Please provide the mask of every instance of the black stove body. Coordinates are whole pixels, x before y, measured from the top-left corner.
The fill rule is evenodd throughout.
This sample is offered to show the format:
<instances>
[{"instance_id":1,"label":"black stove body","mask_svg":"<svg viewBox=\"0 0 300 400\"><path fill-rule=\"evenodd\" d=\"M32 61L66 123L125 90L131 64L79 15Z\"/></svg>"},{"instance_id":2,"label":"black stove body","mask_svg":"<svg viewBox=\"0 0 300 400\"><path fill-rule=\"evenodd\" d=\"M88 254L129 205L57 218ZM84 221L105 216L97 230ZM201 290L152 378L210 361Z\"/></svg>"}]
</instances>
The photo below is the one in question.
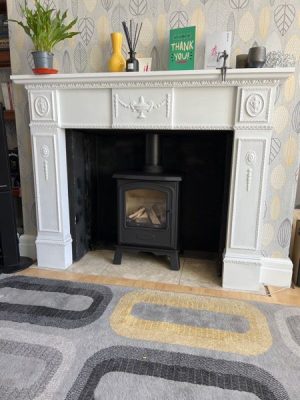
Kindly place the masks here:
<instances>
[{"instance_id":1,"label":"black stove body","mask_svg":"<svg viewBox=\"0 0 300 400\"><path fill-rule=\"evenodd\" d=\"M118 242L115 253L114 264L121 264L123 250L134 251L142 251L154 253L156 255L168 255L170 259L171 270L180 270L178 239L180 183L183 180L181 176L163 173L159 161L159 134L149 133L146 139L146 164L144 172L123 172L112 175L117 181L118 219Z\"/></svg>"}]
</instances>

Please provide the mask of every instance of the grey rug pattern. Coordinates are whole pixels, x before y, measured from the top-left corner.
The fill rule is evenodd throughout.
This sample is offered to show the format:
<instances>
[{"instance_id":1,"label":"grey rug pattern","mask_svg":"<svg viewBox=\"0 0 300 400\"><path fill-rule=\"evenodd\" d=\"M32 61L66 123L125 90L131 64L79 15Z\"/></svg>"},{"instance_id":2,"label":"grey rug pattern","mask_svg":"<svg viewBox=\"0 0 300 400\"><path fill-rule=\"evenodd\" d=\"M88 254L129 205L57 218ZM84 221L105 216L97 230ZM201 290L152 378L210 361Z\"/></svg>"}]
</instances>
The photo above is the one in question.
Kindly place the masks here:
<instances>
[{"instance_id":1,"label":"grey rug pattern","mask_svg":"<svg viewBox=\"0 0 300 400\"><path fill-rule=\"evenodd\" d=\"M300 398L300 312L298 308L197 296L140 290L122 287L98 285L15 276L0 280L0 400L64 400L133 400L168 399L191 400L195 399L232 400L295 400ZM237 348L222 346L224 337L234 340L245 339L250 348L256 338L264 345L251 356ZM165 337L161 338L160 334L144 339L140 337L149 324L159 332L160 328ZM153 298L158 297L159 301L145 302L145 293L150 293ZM121 313L122 328L116 329L117 313ZM178 341L182 335L182 344L174 344L173 337ZM262 319L266 321L266 326L259 329ZM142 299L131 305L131 298ZM217 350L211 347L215 340ZM252 328L254 335L247 337ZM195 339L198 347L192 345ZM246 310L243 316L240 310Z\"/></svg>"}]
</instances>

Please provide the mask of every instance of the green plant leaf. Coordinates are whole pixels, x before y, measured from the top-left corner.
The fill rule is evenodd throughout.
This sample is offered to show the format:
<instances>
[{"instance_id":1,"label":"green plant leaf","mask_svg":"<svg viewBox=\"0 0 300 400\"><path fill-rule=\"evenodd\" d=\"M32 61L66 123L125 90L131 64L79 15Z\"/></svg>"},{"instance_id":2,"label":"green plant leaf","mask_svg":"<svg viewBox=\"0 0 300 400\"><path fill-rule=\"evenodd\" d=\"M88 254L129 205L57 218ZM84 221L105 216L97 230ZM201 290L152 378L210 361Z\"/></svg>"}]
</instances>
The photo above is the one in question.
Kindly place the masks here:
<instances>
[{"instance_id":1,"label":"green plant leaf","mask_svg":"<svg viewBox=\"0 0 300 400\"><path fill-rule=\"evenodd\" d=\"M64 22L67 17L67 10L62 13L60 10L56 11L57 10L42 5L40 0L35 0L33 9L29 8L26 0L24 7L20 5L20 7L24 16L25 22L12 19L8 20L21 26L27 35L31 38L36 51L44 51L51 52L54 46L61 41L81 33L76 31L70 31L77 22L77 18L66 24Z\"/></svg>"}]
</instances>

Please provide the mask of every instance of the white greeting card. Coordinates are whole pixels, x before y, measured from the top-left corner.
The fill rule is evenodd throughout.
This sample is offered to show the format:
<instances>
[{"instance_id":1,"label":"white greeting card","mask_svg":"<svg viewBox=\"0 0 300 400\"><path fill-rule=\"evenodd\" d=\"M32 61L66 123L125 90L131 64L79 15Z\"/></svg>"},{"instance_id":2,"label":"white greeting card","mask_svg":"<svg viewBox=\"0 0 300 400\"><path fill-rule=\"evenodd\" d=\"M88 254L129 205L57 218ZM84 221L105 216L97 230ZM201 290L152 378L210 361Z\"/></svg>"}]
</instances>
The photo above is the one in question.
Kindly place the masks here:
<instances>
[{"instance_id":1,"label":"white greeting card","mask_svg":"<svg viewBox=\"0 0 300 400\"><path fill-rule=\"evenodd\" d=\"M223 64L223 57L217 62L218 54L226 50L227 54L229 55L226 66L229 67L230 54L231 50L232 36L232 32L228 31L229 32L216 32L212 34L208 34L206 38L205 53L205 57L204 68L220 68Z\"/></svg>"}]
</instances>

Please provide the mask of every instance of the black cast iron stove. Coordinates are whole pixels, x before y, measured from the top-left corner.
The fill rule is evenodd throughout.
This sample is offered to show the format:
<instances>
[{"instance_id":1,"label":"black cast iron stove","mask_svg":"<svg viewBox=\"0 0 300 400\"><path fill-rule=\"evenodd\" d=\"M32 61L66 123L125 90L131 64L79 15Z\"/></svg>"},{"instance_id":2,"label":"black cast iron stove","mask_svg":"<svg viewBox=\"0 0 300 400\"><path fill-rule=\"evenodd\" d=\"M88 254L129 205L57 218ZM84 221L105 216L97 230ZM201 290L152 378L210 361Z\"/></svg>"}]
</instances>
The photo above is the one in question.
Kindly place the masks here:
<instances>
[{"instance_id":1,"label":"black cast iron stove","mask_svg":"<svg viewBox=\"0 0 300 400\"><path fill-rule=\"evenodd\" d=\"M118 214L118 244L116 248L113 264L121 264L123 250L134 251L142 251L154 253L156 255L168 255L170 259L171 270L180 270L178 242L179 196L179 185L182 180L181 176L168 174L164 173L159 162L160 157L159 152L159 135L156 133L146 133L146 163L144 172L126 172L116 173L112 176L117 180Z\"/></svg>"}]
</instances>

